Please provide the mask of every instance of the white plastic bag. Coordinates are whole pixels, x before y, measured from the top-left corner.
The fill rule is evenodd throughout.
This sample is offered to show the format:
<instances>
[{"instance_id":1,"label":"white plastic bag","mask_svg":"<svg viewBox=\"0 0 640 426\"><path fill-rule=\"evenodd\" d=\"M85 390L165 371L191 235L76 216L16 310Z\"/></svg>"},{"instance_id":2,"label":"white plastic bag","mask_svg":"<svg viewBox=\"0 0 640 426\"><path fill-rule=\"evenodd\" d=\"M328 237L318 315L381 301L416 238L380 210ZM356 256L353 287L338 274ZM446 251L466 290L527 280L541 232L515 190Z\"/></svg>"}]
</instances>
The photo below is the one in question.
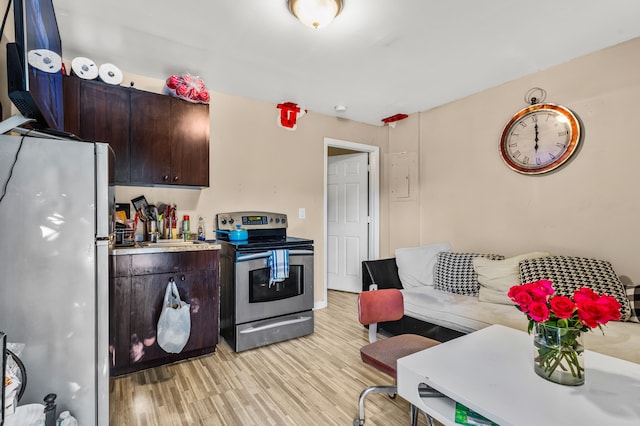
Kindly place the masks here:
<instances>
[{"instance_id":1,"label":"white plastic bag","mask_svg":"<svg viewBox=\"0 0 640 426\"><path fill-rule=\"evenodd\" d=\"M157 330L157 342L162 349L169 353L180 353L188 341L190 334L190 305L180 299L177 287L175 282L172 277L167 285L165 293L162 310L158 321Z\"/></svg>"}]
</instances>

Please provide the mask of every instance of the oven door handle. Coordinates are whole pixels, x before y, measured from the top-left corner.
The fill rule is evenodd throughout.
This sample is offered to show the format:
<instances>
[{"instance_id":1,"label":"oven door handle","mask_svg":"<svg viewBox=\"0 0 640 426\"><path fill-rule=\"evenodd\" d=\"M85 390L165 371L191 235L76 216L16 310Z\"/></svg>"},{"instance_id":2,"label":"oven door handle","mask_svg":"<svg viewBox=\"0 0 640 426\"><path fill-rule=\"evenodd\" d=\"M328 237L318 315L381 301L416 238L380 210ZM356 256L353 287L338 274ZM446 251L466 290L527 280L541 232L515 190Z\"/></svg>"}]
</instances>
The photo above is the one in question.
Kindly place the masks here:
<instances>
[{"instance_id":1,"label":"oven door handle","mask_svg":"<svg viewBox=\"0 0 640 426\"><path fill-rule=\"evenodd\" d=\"M237 263L242 262L263 258L267 258L271 256L271 251L267 251L263 252L248 254L243 254L237 255L236 260ZM313 250L289 250L289 256L300 255L313 255Z\"/></svg>"}]
</instances>

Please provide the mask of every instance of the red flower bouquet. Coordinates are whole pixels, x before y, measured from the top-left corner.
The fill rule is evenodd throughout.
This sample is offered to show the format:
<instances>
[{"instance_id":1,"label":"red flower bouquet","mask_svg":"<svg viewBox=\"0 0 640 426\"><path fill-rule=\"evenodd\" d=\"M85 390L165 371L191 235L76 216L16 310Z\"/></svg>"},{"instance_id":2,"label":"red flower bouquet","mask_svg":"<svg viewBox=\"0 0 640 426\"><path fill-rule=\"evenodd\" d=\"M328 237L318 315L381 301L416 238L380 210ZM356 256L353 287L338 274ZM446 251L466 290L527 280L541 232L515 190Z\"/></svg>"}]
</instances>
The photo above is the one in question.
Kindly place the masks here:
<instances>
[{"instance_id":1,"label":"red flower bouquet","mask_svg":"<svg viewBox=\"0 0 640 426\"><path fill-rule=\"evenodd\" d=\"M555 294L551 281L545 280L540 280L535 282L514 286L509 290L508 295L521 311L526 314L529 319L528 331L530 333L536 323L544 323L548 325L564 328L573 328L585 331L598 327L602 330L601 326L612 320L619 320L621 316L621 304L611 296L599 294L588 288L584 287L575 291L572 298Z\"/></svg>"},{"instance_id":2,"label":"red flower bouquet","mask_svg":"<svg viewBox=\"0 0 640 426\"><path fill-rule=\"evenodd\" d=\"M621 304L614 298L604 294L599 294L588 288L584 287L577 290L569 297L555 294L551 281L541 280L535 282L514 286L509 290L508 295L518 308L529 318L528 333L535 329L534 344L534 370L542 377L562 384L577 385L584 383L584 363L582 355L584 350L581 333L598 327L603 332L602 326L613 320L619 320L621 316Z\"/></svg>"}]
</instances>

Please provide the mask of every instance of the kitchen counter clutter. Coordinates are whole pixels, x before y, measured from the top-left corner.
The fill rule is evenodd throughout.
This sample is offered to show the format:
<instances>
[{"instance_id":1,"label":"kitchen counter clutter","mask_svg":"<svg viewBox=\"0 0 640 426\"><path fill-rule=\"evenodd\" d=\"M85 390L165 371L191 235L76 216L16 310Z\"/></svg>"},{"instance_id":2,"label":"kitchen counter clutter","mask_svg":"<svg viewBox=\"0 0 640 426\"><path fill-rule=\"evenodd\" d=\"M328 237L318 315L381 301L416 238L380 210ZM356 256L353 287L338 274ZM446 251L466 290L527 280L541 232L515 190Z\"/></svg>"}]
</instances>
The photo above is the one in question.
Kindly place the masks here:
<instances>
[{"instance_id":1,"label":"kitchen counter clutter","mask_svg":"<svg viewBox=\"0 0 640 426\"><path fill-rule=\"evenodd\" d=\"M141 254L164 253L170 253L192 251L218 250L222 247L219 243L215 243L200 241L184 241L175 239L173 240L160 240L154 243L148 242L136 242L133 246L121 247L113 247L110 254L116 256L125 255Z\"/></svg>"},{"instance_id":2,"label":"kitchen counter clutter","mask_svg":"<svg viewBox=\"0 0 640 426\"><path fill-rule=\"evenodd\" d=\"M175 240L170 243L137 243L135 247L113 248L110 259L109 308L110 370L112 377L214 352L219 338L219 245L203 242L183 242ZM184 322L176 321L176 325L181 324L178 331L186 337L181 342L185 344L177 350L170 349L172 340L159 325L160 319L167 296L174 285L180 300L186 304L181 309L175 309L179 304L172 304L174 313L186 308L189 313L185 318L188 325L184 328Z\"/></svg>"}]
</instances>

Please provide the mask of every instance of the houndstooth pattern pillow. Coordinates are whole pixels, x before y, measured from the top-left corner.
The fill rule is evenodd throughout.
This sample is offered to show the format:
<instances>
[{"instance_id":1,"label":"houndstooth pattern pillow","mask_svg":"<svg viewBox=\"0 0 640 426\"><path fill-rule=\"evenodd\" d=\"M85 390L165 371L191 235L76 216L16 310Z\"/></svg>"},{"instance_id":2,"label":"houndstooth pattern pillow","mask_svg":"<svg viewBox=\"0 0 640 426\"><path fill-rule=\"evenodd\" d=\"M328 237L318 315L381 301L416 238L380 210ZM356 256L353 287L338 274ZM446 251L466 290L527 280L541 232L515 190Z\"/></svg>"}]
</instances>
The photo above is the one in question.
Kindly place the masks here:
<instances>
[{"instance_id":1,"label":"houndstooth pattern pillow","mask_svg":"<svg viewBox=\"0 0 640 426\"><path fill-rule=\"evenodd\" d=\"M473 258L478 257L484 257L493 260L503 260L505 256L492 254L460 253L444 252L440 252L437 256L436 266L434 272L434 288L440 290L464 295L477 296L479 291L480 285L478 281L478 277L473 267Z\"/></svg>"},{"instance_id":2,"label":"houndstooth pattern pillow","mask_svg":"<svg viewBox=\"0 0 640 426\"><path fill-rule=\"evenodd\" d=\"M627 297L629 301L631 310L629 321L634 322L640 322L640 285L635 285L631 286L627 286L626 291Z\"/></svg>"},{"instance_id":3,"label":"houndstooth pattern pillow","mask_svg":"<svg viewBox=\"0 0 640 426\"><path fill-rule=\"evenodd\" d=\"M605 261L587 258L562 256L547 256L549 257L522 260L519 264L521 283L528 283L543 279L551 281L557 294L571 296L576 289L587 287L598 293L604 293L615 298L621 305L621 321L628 321L631 313L631 307L625 291L625 287L620 280L609 262Z\"/></svg>"}]
</instances>

